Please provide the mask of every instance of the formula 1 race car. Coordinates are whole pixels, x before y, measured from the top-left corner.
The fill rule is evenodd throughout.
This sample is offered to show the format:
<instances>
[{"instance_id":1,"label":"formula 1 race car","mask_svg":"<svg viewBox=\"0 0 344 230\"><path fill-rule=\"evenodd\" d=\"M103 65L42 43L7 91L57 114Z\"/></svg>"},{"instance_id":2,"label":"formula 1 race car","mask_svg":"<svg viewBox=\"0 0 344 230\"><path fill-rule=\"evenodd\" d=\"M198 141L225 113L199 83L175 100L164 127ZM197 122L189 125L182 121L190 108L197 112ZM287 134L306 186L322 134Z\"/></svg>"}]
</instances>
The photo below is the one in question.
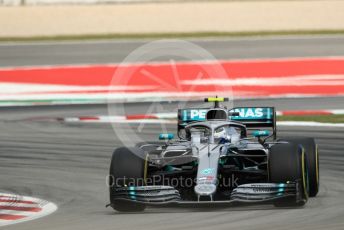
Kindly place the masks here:
<instances>
[{"instance_id":1,"label":"formula 1 race car","mask_svg":"<svg viewBox=\"0 0 344 230\"><path fill-rule=\"evenodd\" d=\"M205 102L214 102L214 108L195 108L179 109L178 114L178 138L174 139L174 134L160 134L159 139L164 141L140 143L131 148L122 147L115 150L111 161L109 181L110 187L110 206L118 211L127 212L143 211L147 206L161 206L165 207L182 206L188 207L229 206L245 204L269 203L281 207L294 207L303 206L307 201L309 197L316 197L319 187L319 161L318 148L313 138L303 137L288 137L281 139L277 139L276 126L276 115L274 107L249 107L228 109L219 105L227 98L206 98Z\"/></svg>"}]
</instances>

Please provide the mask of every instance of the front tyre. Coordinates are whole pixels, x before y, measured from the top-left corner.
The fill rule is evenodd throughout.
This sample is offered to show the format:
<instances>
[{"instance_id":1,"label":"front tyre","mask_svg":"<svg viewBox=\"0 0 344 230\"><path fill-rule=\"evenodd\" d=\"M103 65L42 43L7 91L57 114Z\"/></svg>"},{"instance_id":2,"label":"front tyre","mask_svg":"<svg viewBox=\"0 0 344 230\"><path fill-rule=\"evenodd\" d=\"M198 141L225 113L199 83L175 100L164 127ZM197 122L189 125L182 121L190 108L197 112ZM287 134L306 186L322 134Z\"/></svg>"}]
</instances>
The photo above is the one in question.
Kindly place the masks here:
<instances>
[{"instance_id":1,"label":"front tyre","mask_svg":"<svg viewBox=\"0 0 344 230\"><path fill-rule=\"evenodd\" d=\"M291 206L303 206L307 202L309 194L308 195L309 183L308 176L308 170L305 153L301 147L295 144L289 143L283 144L276 144L271 147L270 150L268 162L268 171L269 181L272 183L285 183L297 181L301 184L299 193L300 195L300 199L288 199L281 201L277 201L273 204L280 207Z\"/></svg>"},{"instance_id":2,"label":"front tyre","mask_svg":"<svg viewBox=\"0 0 344 230\"><path fill-rule=\"evenodd\" d=\"M145 210L145 204L139 204L126 201L121 201L114 199L115 191L114 193L115 188L126 186L142 186L144 182L144 177L145 163L143 150L136 148L128 148L122 147L115 150L112 156L109 173L110 177L109 178L110 199L111 207L118 211L123 212L140 212Z\"/></svg>"},{"instance_id":3,"label":"front tyre","mask_svg":"<svg viewBox=\"0 0 344 230\"><path fill-rule=\"evenodd\" d=\"M319 178L319 158L318 147L315 142L314 138L304 137L287 137L280 140L283 141L287 141L287 142L295 144L300 145L304 148L307 160L307 162L309 169L309 195L310 197L314 197L318 194L320 181Z\"/></svg>"}]
</instances>

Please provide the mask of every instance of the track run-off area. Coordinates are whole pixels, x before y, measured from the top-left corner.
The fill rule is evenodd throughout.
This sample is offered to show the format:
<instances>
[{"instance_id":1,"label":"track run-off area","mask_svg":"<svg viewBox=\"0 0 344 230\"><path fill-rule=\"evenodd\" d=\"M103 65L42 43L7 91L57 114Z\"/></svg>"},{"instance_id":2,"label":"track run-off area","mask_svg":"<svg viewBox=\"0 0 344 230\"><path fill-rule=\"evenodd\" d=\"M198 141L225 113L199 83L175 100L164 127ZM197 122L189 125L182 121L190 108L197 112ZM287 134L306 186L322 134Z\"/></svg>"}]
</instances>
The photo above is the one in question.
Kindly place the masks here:
<instances>
[{"instance_id":1,"label":"track run-off area","mask_svg":"<svg viewBox=\"0 0 344 230\"><path fill-rule=\"evenodd\" d=\"M283 59L275 60L271 59L234 61L172 62L112 65L41 67L0 69L0 104L4 105L29 104L43 104L94 103L105 103L109 100L120 102L130 102L160 100L189 100L197 97L211 95L224 95L233 98L250 98L315 97L338 96L344 95L344 58L321 58L315 59L303 58L301 59Z\"/></svg>"}]
</instances>

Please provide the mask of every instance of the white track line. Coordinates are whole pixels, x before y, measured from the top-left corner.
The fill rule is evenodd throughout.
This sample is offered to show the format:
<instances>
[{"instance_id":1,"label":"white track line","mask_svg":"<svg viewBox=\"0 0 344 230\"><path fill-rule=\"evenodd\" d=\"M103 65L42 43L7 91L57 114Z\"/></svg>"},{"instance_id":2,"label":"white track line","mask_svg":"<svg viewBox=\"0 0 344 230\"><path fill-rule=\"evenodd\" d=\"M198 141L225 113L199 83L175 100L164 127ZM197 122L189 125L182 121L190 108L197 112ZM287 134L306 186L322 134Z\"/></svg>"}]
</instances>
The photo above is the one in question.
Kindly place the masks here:
<instances>
[{"instance_id":1,"label":"white track line","mask_svg":"<svg viewBox=\"0 0 344 230\"><path fill-rule=\"evenodd\" d=\"M33 204L19 203L15 202L17 201L9 202L4 202L0 201L0 205L3 206L7 206L20 205L20 207L29 207L33 208L38 207L38 204ZM0 209L0 213L2 213L3 211L7 211L5 210Z\"/></svg>"},{"instance_id":2,"label":"white track line","mask_svg":"<svg viewBox=\"0 0 344 230\"><path fill-rule=\"evenodd\" d=\"M275 58L261 58L229 59L203 60L187 61L176 61L177 64L182 65L194 65L195 63L200 64L222 63L227 62L225 63L246 62L273 62L296 61L302 61L306 60L309 61L322 59L325 60L339 60L344 59L344 56L319 56L309 57L305 56L305 57L299 56L301 57L293 57L285 58L287 57ZM92 63L72 64L50 65L38 65L16 66L10 66L0 67L0 70L21 70L44 69L69 68L84 68L95 67L100 66L101 67L105 66L110 67L119 65L124 66L140 66L148 63L143 62L110 62L108 63ZM149 65L155 66L168 65L171 63L170 62L162 61L150 61Z\"/></svg>"}]
</instances>

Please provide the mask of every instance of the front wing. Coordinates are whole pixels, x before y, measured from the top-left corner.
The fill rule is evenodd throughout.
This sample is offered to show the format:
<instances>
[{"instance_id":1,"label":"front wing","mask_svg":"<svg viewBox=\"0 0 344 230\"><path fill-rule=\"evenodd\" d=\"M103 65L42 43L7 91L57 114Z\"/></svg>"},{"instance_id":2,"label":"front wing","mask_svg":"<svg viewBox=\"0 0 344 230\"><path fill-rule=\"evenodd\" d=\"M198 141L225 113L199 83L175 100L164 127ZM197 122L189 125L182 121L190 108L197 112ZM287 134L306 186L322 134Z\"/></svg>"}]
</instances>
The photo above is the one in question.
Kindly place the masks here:
<instances>
[{"instance_id":1,"label":"front wing","mask_svg":"<svg viewBox=\"0 0 344 230\"><path fill-rule=\"evenodd\" d=\"M305 201L300 193L301 189L301 184L298 182L290 182L288 183L266 183L244 184L239 186L233 190L227 200L203 201L194 201L182 200L178 190L173 187L167 186L152 186L126 187L116 188L112 198L113 202L122 201L144 204L148 206L175 207L221 207L225 207L234 206L242 204L251 204L272 203L275 201L290 199L295 199L295 203L305 202ZM107 205L111 207L111 204Z\"/></svg>"}]
</instances>

